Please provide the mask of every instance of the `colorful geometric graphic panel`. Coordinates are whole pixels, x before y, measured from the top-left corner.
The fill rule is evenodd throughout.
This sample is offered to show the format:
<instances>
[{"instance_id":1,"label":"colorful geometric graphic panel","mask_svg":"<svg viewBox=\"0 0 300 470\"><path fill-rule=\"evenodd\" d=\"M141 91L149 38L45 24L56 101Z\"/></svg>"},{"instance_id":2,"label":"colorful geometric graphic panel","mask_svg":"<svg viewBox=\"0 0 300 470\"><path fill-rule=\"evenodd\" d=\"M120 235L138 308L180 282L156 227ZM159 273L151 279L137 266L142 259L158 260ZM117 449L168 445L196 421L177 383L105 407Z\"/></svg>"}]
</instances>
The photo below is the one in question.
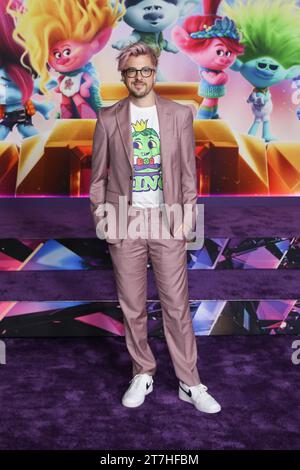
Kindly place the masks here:
<instances>
[{"instance_id":1,"label":"colorful geometric graphic panel","mask_svg":"<svg viewBox=\"0 0 300 470\"><path fill-rule=\"evenodd\" d=\"M0 302L0 333L1 337L78 336L96 336L111 335L124 336L123 314L117 301L95 302L91 301L79 302L66 301L56 302ZM205 300L194 300L189 302L194 330L197 336L220 335L249 335L254 334L277 335L300 335L300 300L251 300L243 301ZM162 309L159 301L147 301L148 324L149 334L152 336L163 337Z\"/></svg>"},{"instance_id":2,"label":"colorful geometric graphic panel","mask_svg":"<svg viewBox=\"0 0 300 470\"><path fill-rule=\"evenodd\" d=\"M0 271L28 271L97 270L112 269L111 260L106 242L97 238L79 239L65 239L0 239ZM188 250L187 257L187 266L188 270L209 269L300 269L300 237L284 238L275 238L268 238L243 239L237 238L230 239L224 238L206 238L201 250ZM151 258L149 264L151 269Z\"/></svg>"}]
</instances>

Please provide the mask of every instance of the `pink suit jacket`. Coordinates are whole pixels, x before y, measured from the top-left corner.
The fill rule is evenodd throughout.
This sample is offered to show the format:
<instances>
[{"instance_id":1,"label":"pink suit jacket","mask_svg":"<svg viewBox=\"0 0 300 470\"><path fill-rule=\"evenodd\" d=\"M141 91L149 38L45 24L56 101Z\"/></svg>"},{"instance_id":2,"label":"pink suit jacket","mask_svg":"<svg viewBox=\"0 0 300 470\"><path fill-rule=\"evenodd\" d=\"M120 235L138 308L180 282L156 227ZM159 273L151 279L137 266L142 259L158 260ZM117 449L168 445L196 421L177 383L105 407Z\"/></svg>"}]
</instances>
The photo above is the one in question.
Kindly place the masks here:
<instances>
[{"instance_id":1,"label":"pink suit jacket","mask_svg":"<svg viewBox=\"0 0 300 470\"><path fill-rule=\"evenodd\" d=\"M105 202L110 202L118 211L119 203L119 196L127 196L127 208L132 204L132 187L134 170L133 165L133 148L130 112L130 99L128 95L127 97L110 106L104 108L99 112L94 134L90 188L90 204L95 226L100 222L99 227L101 232L101 221ZM184 204L191 204L193 216L191 229L195 231L197 194L197 184L195 150L195 144L193 126L193 114L189 107L162 97L155 93L155 101L157 109L160 131L161 159L164 201L166 205L178 203L182 206L184 216ZM119 233L118 220L116 237L105 236L108 243L117 243L125 236ZM174 235L174 222L171 217L169 225L170 235ZM110 224L109 212L107 218L107 228Z\"/></svg>"}]
</instances>

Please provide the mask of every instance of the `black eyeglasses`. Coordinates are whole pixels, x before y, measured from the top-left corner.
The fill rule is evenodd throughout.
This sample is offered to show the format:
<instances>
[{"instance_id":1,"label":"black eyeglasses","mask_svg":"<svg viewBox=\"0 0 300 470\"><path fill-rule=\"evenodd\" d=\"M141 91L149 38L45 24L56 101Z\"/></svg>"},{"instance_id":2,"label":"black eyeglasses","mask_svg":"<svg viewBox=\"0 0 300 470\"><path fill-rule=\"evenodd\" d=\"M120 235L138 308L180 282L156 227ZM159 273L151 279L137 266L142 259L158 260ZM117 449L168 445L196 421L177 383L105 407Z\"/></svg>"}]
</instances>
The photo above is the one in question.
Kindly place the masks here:
<instances>
[{"instance_id":1,"label":"black eyeglasses","mask_svg":"<svg viewBox=\"0 0 300 470\"><path fill-rule=\"evenodd\" d=\"M135 78L138 72L140 72L142 76L142 77L147 78L151 76L153 71L154 73L155 71L155 69L148 67L144 67L141 69L131 68L125 69L121 72L124 74L129 78Z\"/></svg>"}]
</instances>

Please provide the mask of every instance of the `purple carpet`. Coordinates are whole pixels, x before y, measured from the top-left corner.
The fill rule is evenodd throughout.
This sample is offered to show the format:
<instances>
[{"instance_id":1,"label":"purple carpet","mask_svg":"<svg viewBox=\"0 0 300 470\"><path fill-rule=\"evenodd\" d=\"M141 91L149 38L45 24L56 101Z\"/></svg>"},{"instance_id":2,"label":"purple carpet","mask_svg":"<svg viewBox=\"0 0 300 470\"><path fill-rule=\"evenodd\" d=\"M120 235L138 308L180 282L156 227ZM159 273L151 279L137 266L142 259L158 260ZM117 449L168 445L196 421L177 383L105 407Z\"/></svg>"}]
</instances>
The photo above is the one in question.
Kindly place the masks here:
<instances>
[{"instance_id":1,"label":"purple carpet","mask_svg":"<svg viewBox=\"0 0 300 470\"><path fill-rule=\"evenodd\" d=\"M271 237L275 236L280 237L299 236L300 230L300 203L298 197L198 197L198 203L204 204L205 235L215 237ZM95 229L93 225L88 198L29 198L0 198L0 238L9 237L13 238L21 235L25 238L41 237L52 238L75 237L82 238L95 237Z\"/></svg>"},{"instance_id":2,"label":"purple carpet","mask_svg":"<svg viewBox=\"0 0 300 470\"><path fill-rule=\"evenodd\" d=\"M5 449L169 449L175 450L230 449L296 449L300 447L299 425L300 413L298 386L300 366L292 365L291 358L293 337L198 337L199 367L201 379L220 402L223 408L218 415L205 415L178 399L177 382L173 371L165 342L150 337L150 344L157 359L158 365L154 391L147 397L143 406L136 409L126 409L120 404L121 396L127 387L131 371L131 365L122 338L56 339L7 339L7 364L0 366L1 419L0 448Z\"/></svg>"},{"instance_id":3,"label":"purple carpet","mask_svg":"<svg viewBox=\"0 0 300 470\"><path fill-rule=\"evenodd\" d=\"M29 272L0 272L0 284L1 300L117 300L117 295L113 270L106 270L102 273L98 271L67 271L61 272L57 271ZM237 271L206 271L188 271L190 298L194 300L199 299L211 300L220 299L232 300L239 299L300 299L300 285L299 270L267 270ZM154 276L152 272L148 272L148 299L158 299L157 289L154 283Z\"/></svg>"},{"instance_id":4,"label":"purple carpet","mask_svg":"<svg viewBox=\"0 0 300 470\"><path fill-rule=\"evenodd\" d=\"M198 412L190 405L179 401L176 380L165 342L156 338L149 339L158 363L158 371L155 381L155 389L141 408L129 410L121 406L120 401L131 375L131 365L123 337L80 338L6 339L6 365L0 365L1 424L0 449L178 449L298 449L300 445L299 429L300 411L298 395L299 367L291 362L293 336L213 336L197 338L200 377L223 407L221 414L208 416ZM205 235L216 237L281 237L300 236L300 206L298 198L227 198L200 198L205 205ZM96 237L87 199L53 198L49 199L0 199L0 238L25 238ZM112 272L87 271L73 272L0 272L0 300L116 300L116 290ZM199 284L199 272L189 271L190 299L286 299L300 298L299 270L259 270L255 271L205 271ZM149 273L148 299L158 299L152 274Z\"/></svg>"}]
</instances>

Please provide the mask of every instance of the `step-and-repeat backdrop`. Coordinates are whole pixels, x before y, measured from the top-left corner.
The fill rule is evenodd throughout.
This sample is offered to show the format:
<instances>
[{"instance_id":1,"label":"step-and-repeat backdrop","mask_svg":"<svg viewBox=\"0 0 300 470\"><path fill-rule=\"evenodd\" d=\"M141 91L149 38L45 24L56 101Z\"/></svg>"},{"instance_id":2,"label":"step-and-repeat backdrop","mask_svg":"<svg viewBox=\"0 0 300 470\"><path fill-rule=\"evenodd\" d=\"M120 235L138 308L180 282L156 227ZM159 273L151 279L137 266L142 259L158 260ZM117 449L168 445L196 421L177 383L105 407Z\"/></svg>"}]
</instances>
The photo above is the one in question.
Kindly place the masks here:
<instances>
[{"instance_id":1,"label":"step-and-repeat backdrop","mask_svg":"<svg viewBox=\"0 0 300 470\"><path fill-rule=\"evenodd\" d=\"M262 195L299 194L300 64L300 8L297 0L121 0L0 0L0 67L0 195L45 195L88 196L91 161L91 146L97 111L125 96L128 92L121 82L115 58L128 44L141 40L153 47L160 57L156 92L192 107L195 119L196 156L199 194Z\"/></svg>"},{"instance_id":2,"label":"step-and-repeat backdrop","mask_svg":"<svg viewBox=\"0 0 300 470\"><path fill-rule=\"evenodd\" d=\"M0 196L18 197L89 196L92 142L97 113L128 94L120 79L116 59L120 51L131 43L142 41L153 47L159 57L158 79L154 89L161 95L189 106L193 110L199 195L247 195L254 196L300 195L300 2L294 0L13 0L0 0ZM106 301L99 302L0 302L1 336L96 334L123 334L122 317L118 303ZM300 331L300 299L263 301L212 301L196 299L190 302L196 334L275 333L296 333ZM99 270L99 276L111 272L112 267L105 242L97 239L24 239L1 239L0 267L8 271ZM299 238L279 238L242 239L207 238L203 249L188 255L189 270L218 269L291 269L299 267ZM150 300L147 304L151 333L162 334L161 310L159 302Z\"/></svg>"}]
</instances>

